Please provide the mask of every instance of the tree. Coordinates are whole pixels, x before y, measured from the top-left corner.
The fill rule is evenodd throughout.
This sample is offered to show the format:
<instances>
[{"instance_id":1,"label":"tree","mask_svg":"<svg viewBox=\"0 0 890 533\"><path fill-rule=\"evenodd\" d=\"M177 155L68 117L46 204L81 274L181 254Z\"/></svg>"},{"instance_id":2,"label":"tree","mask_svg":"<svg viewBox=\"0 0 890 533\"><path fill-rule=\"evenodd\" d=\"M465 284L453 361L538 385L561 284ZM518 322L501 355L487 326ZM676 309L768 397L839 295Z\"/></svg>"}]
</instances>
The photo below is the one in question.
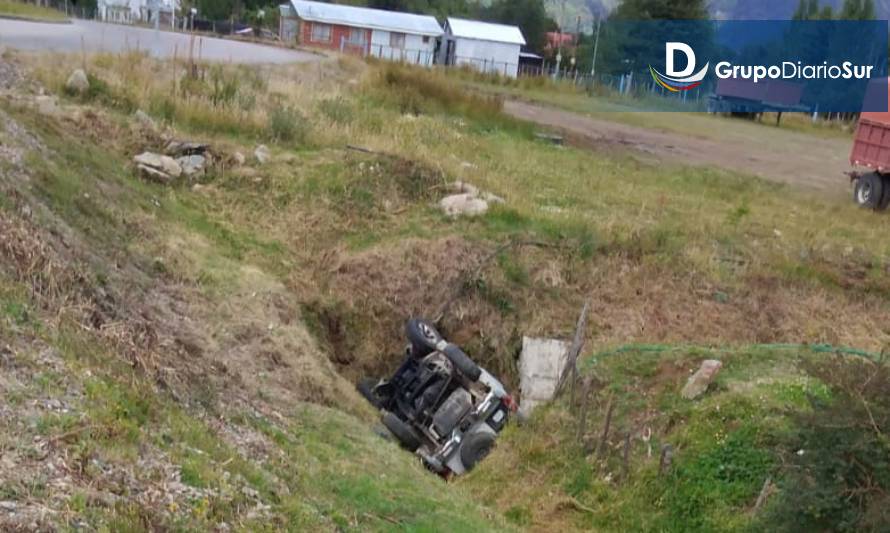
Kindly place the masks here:
<instances>
[{"instance_id":1,"label":"tree","mask_svg":"<svg viewBox=\"0 0 890 533\"><path fill-rule=\"evenodd\" d=\"M613 14L613 18L623 20L643 20L656 19L679 20L699 20L708 18L709 14L705 0L623 0Z\"/></svg>"},{"instance_id":2,"label":"tree","mask_svg":"<svg viewBox=\"0 0 890 533\"><path fill-rule=\"evenodd\" d=\"M845 20L871 20L875 19L876 15L875 5L873 0L845 0L841 10L841 18Z\"/></svg>"},{"instance_id":3,"label":"tree","mask_svg":"<svg viewBox=\"0 0 890 533\"><path fill-rule=\"evenodd\" d=\"M537 52L542 51L546 42L546 32L557 30L557 24L547 13L543 0L495 0L490 6L481 10L480 16L485 20L498 23L516 25L521 29L526 40L528 48Z\"/></svg>"},{"instance_id":4,"label":"tree","mask_svg":"<svg viewBox=\"0 0 890 533\"><path fill-rule=\"evenodd\" d=\"M801 0L793 16L793 20L803 21L808 20L873 20L876 16L876 12L874 0L845 0L839 13L836 13L830 5L826 5L820 8L819 0Z\"/></svg>"}]
</instances>

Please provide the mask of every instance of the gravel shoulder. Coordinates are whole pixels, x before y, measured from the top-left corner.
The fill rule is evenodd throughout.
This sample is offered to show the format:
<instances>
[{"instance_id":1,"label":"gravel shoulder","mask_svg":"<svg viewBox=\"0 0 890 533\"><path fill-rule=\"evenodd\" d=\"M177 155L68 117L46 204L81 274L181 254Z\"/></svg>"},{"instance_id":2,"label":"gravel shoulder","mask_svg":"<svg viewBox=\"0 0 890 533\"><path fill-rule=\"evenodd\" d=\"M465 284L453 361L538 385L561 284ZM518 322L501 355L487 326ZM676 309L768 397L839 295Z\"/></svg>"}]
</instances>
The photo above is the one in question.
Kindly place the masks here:
<instances>
[{"instance_id":1,"label":"gravel shoulder","mask_svg":"<svg viewBox=\"0 0 890 533\"><path fill-rule=\"evenodd\" d=\"M844 172L850 170L849 157L852 139L826 138L772 127L768 125L741 124L735 129L729 119L714 118L714 131L710 138L629 125L527 102L510 100L505 103L505 111L515 117L562 131L568 135L569 141L589 148L606 150L623 149L638 153L653 161L716 167L754 175L768 180L835 194L845 194L849 187L849 182Z\"/></svg>"},{"instance_id":2,"label":"gravel shoulder","mask_svg":"<svg viewBox=\"0 0 890 533\"><path fill-rule=\"evenodd\" d=\"M84 48L88 52L119 52L138 49L143 50L158 58L168 58L177 53L181 58L187 55L192 37L188 34L81 20L75 20L70 24L63 25L19 20L0 19L0 46L32 51L79 52ZM195 41L195 49L202 59L213 61L224 61L238 63L284 63L317 61L324 57L307 52L224 39L205 37L197 37Z\"/></svg>"}]
</instances>

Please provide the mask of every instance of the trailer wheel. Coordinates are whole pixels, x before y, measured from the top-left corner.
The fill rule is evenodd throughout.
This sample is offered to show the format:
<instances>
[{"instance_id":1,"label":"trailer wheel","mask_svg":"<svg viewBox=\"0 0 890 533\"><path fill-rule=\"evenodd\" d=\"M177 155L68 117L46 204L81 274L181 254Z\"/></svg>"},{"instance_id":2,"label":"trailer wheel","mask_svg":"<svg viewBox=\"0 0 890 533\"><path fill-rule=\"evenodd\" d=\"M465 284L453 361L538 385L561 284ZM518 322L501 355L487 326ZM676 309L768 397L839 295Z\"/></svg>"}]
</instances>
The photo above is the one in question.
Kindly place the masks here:
<instances>
[{"instance_id":1,"label":"trailer wheel","mask_svg":"<svg viewBox=\"0 0 890 533\"><path fill-rule=\"evenodd\" d=\"M882 177L876 173L871 173L860 176L857 180L854 189L854 200L860 207L875 210L879 209L883 205L884 187L884 183Z\"/></svg>"}]
</instances>

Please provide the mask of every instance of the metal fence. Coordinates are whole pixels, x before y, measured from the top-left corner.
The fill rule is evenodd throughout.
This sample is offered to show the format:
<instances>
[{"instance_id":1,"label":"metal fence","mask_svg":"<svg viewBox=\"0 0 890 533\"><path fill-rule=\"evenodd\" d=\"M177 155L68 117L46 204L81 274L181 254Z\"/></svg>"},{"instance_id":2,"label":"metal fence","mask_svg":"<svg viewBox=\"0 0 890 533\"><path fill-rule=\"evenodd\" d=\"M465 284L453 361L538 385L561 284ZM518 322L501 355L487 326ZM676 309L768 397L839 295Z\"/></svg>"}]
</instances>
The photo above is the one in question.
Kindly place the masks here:
<instances>
[{"instance_id":1,"label":"metal fence","mask_svg":"<svg viewBox=\"0 0 890 533\"><path fill-rule=\"evenodd\" d=\"M369 56L387 60L407 63L424 66L432 66L435 62L435 55L433 51L416 49L410 49L381 45L372 45L368 51Z\"/></svg>"},{"instance_id":2,"label":"metal fence","mask_svg":"<svg viewBox=\"0 0 890 533\"><path fill-rule=\"evenodd\" d=\"M519 65L516 63L496 61L492 59L484 59L462 56L454 56L453 66L468 66L480 72L492 74L497 74L505 76L511 76L518 71Z\"/></svg>"}]
</instances>

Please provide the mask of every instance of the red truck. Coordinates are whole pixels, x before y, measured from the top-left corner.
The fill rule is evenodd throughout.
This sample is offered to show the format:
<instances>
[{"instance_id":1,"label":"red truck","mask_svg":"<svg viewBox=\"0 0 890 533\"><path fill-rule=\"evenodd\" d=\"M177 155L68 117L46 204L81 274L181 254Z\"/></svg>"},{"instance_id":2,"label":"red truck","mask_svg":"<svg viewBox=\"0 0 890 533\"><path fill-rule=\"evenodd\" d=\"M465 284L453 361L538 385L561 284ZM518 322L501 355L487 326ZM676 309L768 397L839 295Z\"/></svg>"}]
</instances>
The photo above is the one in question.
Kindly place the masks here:
<instances>
[{"instance_id":1,"label":"red truck","mask_svg":"<svg viewBox=\"0 0 890 533\"><path fill-rule=\"evenodd\" d=\"M850 158L851 164L855 167L866 167L868 172L853 171L849 174L854 187L854 201L861 207L877 210L885 210L890 202L890 112L863 112L860 117ZM890 92L887 85L883 83L870 85L868 98L887 98L890 105ZM887 96L880 94L871 91L885 91Z\"/></svg>"}]
</instances>

